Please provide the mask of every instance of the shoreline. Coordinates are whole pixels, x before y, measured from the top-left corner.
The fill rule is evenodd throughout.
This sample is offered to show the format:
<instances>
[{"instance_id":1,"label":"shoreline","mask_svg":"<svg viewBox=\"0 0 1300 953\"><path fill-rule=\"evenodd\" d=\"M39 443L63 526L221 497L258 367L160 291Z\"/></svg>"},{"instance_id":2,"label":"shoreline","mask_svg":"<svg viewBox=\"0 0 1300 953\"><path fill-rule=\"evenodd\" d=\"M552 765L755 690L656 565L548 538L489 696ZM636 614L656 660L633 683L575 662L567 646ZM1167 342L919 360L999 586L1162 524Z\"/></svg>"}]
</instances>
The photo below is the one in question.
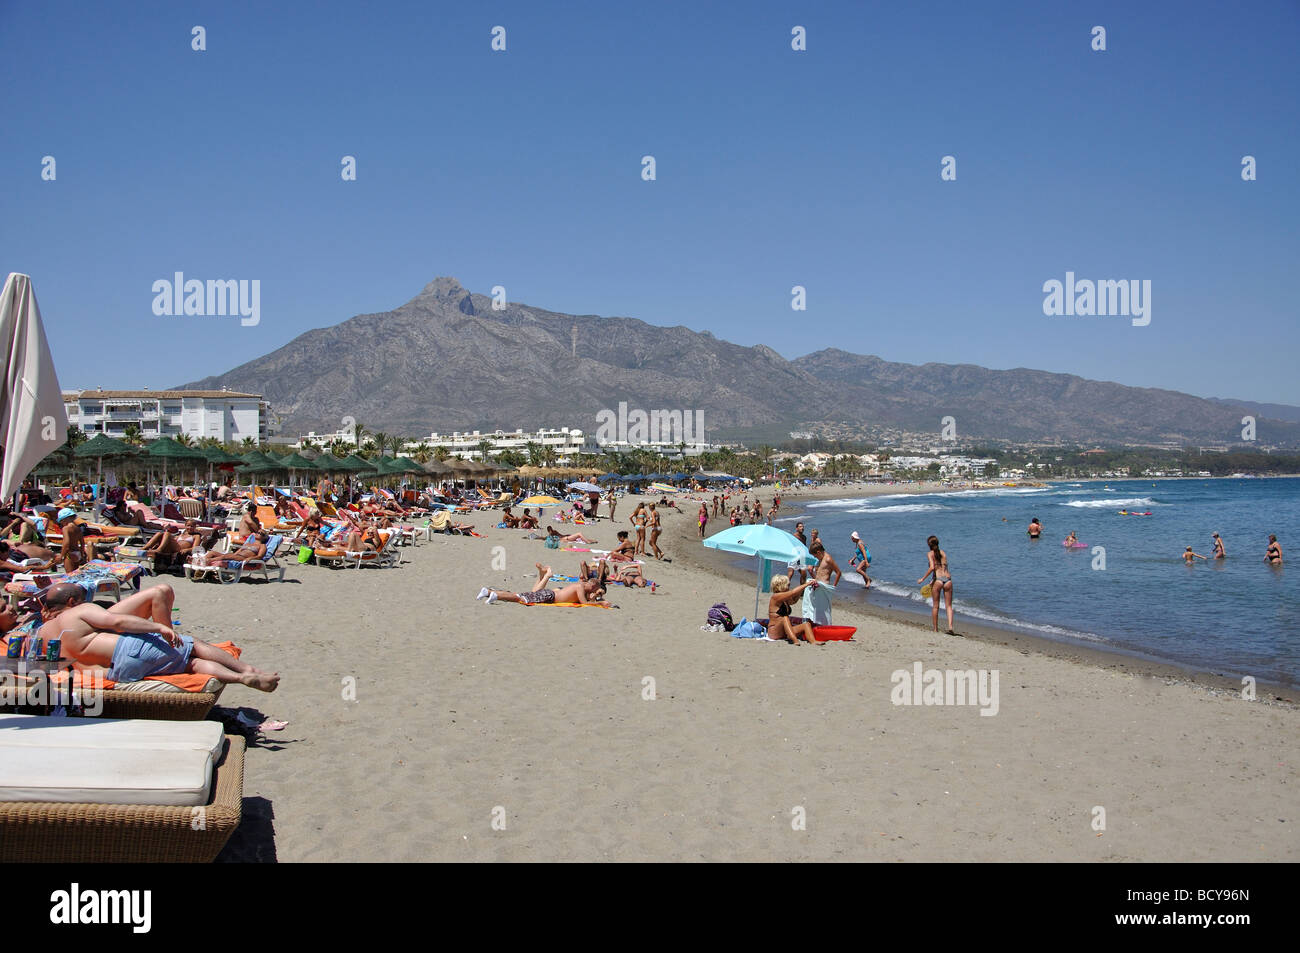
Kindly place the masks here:
<instances>
[{"instance_id":1,"label":"shoreline","mask_svg":"<svg viewBox=\"0 0 1300 953\"><path fill-rule=\"evenodd\" d=\"M1188 684L1214 693L1227 692L1240 695L1240 678L1149 656L1117 646L1089 646L970 618L957 611L960 637L1088 666L1095 669ZM730 582L754 586L754 571L736 566L737 556L701 547L693 516L683 528L677 519L670 524L665 521L664 540L674 547L667 555L685 565ZM807 503L830 499L868 498L885 495L914 495L972 490L970 486L947 487L939 483L919 483L902 485L868 484L813 488L793 496L782 495L781 519L809 519ZM873 604L865 599L865 590L852 589L854 596L836 598L834 608L837 625L845 614L860 628L874 619L911 626L928 636L933 635L927 612ZM1257 700L1300 706L1300 687L1265 681L1256 682ZM1212 479L1208 478L1156 478L1161 479ZM762 493L771 495L771 488L763 488ZM711 516L709 534L715 531Z\"/></svg>"}]
</instances>

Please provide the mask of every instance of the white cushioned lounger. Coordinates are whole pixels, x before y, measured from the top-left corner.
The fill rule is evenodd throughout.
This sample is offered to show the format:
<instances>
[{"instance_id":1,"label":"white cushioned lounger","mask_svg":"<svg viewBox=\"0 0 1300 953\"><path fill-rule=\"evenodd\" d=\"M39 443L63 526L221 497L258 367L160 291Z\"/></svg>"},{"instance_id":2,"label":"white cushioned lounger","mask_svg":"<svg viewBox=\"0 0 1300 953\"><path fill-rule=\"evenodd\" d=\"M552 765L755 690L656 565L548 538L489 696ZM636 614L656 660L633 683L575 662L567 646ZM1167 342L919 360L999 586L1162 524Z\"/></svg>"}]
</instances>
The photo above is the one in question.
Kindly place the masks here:
<instances>
[{"instance_id":1,"label":"white cushioned lounger","mask_svg":"<svg viewBox=\"0 0 1300 953\"><path fill-rule=\"evenodd\" d=\"M192 750L207 751L216 762L220 760L224 739L222 723L212 721L192 721L186 722L128 719L75 718L14 714L0 714L0 757L12 746L55 748L112 748L146 750Z\"/></svg>"},{"instance_id":2,"label":"white cushioned lounger","mask_svg":"<svg viewBox=\"0 0 1300 953\"><path fill-rule=\"evenodd\" d=\"M15 746L0 749L0 801L186 806L207 804L214 760L208 750L51 747Z\"/></svg>"}]
</instances>

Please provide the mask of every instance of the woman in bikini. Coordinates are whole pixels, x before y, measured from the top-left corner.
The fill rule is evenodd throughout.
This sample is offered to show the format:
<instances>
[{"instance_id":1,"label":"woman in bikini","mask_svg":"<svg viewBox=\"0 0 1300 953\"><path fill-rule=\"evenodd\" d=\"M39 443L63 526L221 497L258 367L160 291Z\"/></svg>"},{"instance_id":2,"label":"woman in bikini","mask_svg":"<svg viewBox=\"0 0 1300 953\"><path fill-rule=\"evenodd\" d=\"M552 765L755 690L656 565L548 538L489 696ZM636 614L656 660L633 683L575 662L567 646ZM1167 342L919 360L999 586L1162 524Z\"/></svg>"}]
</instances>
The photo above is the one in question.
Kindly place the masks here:
<instances>
[{"instance_id":1,"label":"woman in bikini","mask_svg":"<svg viewBox=\"0 0 1300 953\"><path fill-rule=\"evenodd\" d=\"M656 559L665 559L664 555L658 545L657 541L662 531L659 514L655 503L649 505L649 544Z\"/></svg>"},{"instance_id":2,"label":"woman in bikini","mask_svg":"<svg viewBox=\"0 0 1300 953\"><path fill-rule=\"evenodd\" d=\"M557 537L559 542L571 543L572 542L579 542L587 545L596 544L597 540L585 538L581 533L575 533L566 535L559 533L553 526L547 526L547 533L548 537Z\"/></svg>"},{"instance_id":3,"label":"woman in bikini","mask_svg":"<svg viewBox=\"0 0 1300 953\"><path fill-rule=\"evenodd\" d=\"M611 551L608 558L613 561L622 561L627 562L634 561L636 555L635 546L629 538L629 531L618 531L617 536L619 541L614 550Z\"/></svg>"},{"instance_id":4,"label":"woman in bikini","mask_svg":"<svg viewBox=\"0 0 1300 953\"><path fill-rule=\"evenodd\" d=\"M635 555L643 555L645 551L645 533L647 520L644 502L639 502L631 517L631 523L636 533Z\"/></svg>"},{"instance_id":5,"label":"woman in bikini","mask_svg":"<svg viewBox=\"0 0 1300 953\"><path fill-rule=\"evenodd\" d=\"M1282 550L1275 535L1270 535L1265 557L1267 562L1271 565L1281 566L1283 559Z\"/></svg>"},{"instance_id":6,"label":"woman in bikini","mask_svg":"<svg viewBox=\"0 0 1300 953\"><path fill-rule=\"evenodd\" d=\"M820 642L816 639L812 624L806 621L793 625L790 620L792 603L801 599L805 590L816 583L805 583L791 589L789 577L785 575L776 575L771 577L771 586L772 594L769 601L769 621L767 630L769 638L776 640L782 640L798 645L800 639L814 645L825 645L825 641Z\"/></svg>"},{"instance_id":7,"label":"woman in bikini","mask_svg":"<svg viewBox=\"0 0 1300 953\"><path fill-rule=\"evenodd\" d=\"M948 625L947 634L955 635L953 628L953 579L950 572L945 552L940 549L938 537L932 535L927 539L929 570L922 578L918 580L918 584L924 584L932 575L934 579L931 587L933 603L932 610L932 622L934 631L938 632L938 617L941 594L945 599Z\"/></svg>"},{"instance_id":8,"label":"woman in bikini","mask_svg":"<svg viewBox=\"0 0 1300 953\"><path fill-rule=\"evenodd\" d=\"M700 510L698 515L699 535L701 539L705 538L706 527L708 522L709 514L707 503L702 502L700 506Z\"/></svg>"}]
</instances>

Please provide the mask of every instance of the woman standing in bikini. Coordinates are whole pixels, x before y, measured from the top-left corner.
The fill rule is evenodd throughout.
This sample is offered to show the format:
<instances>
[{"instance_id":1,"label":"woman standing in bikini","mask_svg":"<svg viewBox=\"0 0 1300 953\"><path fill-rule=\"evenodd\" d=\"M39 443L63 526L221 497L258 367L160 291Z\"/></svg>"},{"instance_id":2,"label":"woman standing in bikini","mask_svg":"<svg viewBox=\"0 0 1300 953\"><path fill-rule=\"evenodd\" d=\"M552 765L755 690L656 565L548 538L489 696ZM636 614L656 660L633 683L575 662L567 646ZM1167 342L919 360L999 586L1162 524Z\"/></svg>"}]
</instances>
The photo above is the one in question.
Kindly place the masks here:
<instances>
[{"instance_id":1,"label":"woman standing in bikini","mask_svg":"<svg viewBox=\"0 0 1300 953\"><path fill-rule=\"evenodd\" d=\"M938 620L940 597L944 595L948 623L947 634L955 635L953 628L953 579L950 572L945 552L940 549L938 537L932 535L927 539L929 570L922 578L918 580L918 584L923 584L933 575L932 594L932 622L934 631L938 632Z\"/></svg>"},{"instance_id":2,"label":"woman standing in bikini","mask_svg":"<svg viewBox=\"0 0 1300 953\"><path fill-rule=\"evenodd\" d=\"M659 514L655 503L649 505L649 544L656 559L663 559L664 556L658 545L657 541L662 531Z\"/></svg>"},{"instance_id":3,"label":"woman standing in bikini","mask_svg":"<svg viewBox=\"0 0 1300 953\"><path fill-rule=\"evenodd\" d=\"M609 511L609 518L612 522L615 518L616 502L615 492L612 486L608 490L605 498Z\"/></svg>"},{"instance_id":4,"label":"woman standing in bikini","mask_svg":"<svg viewBox=\"0 0 1300 953\"><path fill-rule=\"evenodd\" d=\"M643 555L645 551L645 535L647 519L645 513L645 503L639 501L631 517L631 523L636 533L635 555Z\"/></svg>"},{"instance_id":5,"label":"woman standing in bikini","mask_svg":"<svg viewBox=\"0 0 1300 953\"><path fill-rule=\"evenodd\" d=\"M709 514L707 503L702 502L698 516L699 531L699 535L701 539L705 538L706 527L708 522Z\"/></svg>"}]
</instances>

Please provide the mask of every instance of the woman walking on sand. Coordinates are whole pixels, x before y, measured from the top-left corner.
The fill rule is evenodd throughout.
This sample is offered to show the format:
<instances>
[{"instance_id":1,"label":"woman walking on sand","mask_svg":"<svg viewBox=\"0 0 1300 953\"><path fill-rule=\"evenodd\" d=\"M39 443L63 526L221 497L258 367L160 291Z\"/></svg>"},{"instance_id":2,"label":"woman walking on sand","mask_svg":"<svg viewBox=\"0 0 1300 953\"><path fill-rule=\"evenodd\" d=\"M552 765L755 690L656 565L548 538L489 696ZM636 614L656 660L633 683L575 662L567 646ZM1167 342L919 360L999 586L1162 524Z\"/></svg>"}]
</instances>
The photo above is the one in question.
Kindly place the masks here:
<instances>
[{"instance_id":1,"label":"woman walking on sand","mask_svg":"<svg viewBox=\"0 0 1300 953\"><path fill-rule=\"evenodd\" d=\"M929 570L917 583L922 584L933 575L934 580L931 586L933 603L932 608L932 623L934 631L938 632L938 619L941 594L945 599L948 625L947 634L955 635L953 628L953 581L949 568L945 552L941 550L937 536L931 536L927 538Z\"/></svg>"}]
</instances>

